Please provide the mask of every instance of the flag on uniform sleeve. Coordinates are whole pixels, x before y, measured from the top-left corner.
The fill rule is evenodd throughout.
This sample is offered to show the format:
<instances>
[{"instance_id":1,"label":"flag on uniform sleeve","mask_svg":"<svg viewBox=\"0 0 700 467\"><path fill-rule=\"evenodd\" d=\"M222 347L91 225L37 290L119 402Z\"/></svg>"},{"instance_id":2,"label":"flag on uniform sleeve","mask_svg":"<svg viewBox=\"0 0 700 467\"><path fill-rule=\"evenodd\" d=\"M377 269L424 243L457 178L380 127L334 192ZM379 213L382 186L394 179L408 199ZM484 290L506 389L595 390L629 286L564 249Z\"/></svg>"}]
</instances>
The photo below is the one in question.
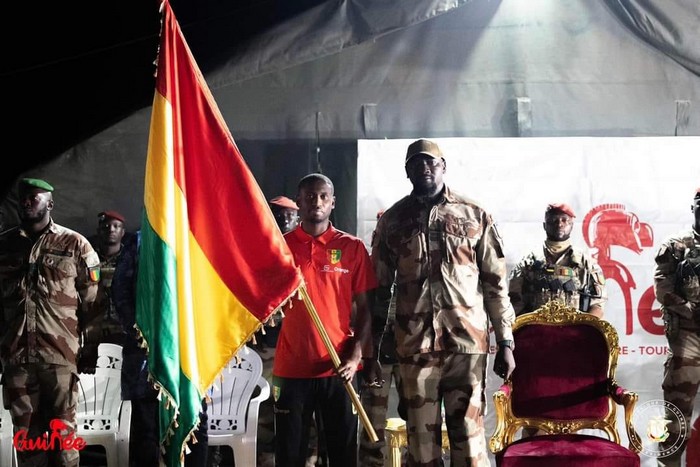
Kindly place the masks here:
<instances>
[{"instance_id":1,"label":"flag on uniform sleeve","mask_svg":"<svg viewBox=\"0 0 700 467\"><path fill-rule=\"evenodd\" d=\"M198 423L202 398L224 366L270 315L283 305L302 283L301 275L261 191L238 149L198 68L167 0L162 5L163 17L145 175L145 188L137 287L136 322L147 348L150 377L160 393L160 433L165 465L181 465L187 442Z\"/></svg>"}]
</instances>

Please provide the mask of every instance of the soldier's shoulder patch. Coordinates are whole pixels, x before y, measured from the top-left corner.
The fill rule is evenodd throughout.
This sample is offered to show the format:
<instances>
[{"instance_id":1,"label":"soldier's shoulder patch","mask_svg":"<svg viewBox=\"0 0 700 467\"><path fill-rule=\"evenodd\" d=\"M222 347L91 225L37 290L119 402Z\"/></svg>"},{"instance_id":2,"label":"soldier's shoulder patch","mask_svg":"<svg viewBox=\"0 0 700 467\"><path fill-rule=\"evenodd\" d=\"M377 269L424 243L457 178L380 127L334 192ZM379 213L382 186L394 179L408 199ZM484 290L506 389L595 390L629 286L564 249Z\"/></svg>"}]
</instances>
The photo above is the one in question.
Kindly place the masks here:
<instances>
[{"instance_id":1,"label":"soldier's shoulder patch","mask_svg":"<svg viewBox=\"0 0 700 467\"><path fill-rule=\"evenodd\" d=\"M99 282L100 280L100 268L101 267L97 266L96 267L92 267L88 268L88 272L90 280L93 282Z\"/></svg>"},{"instance_id":2,"label":"soldier's shoulder patch","mask_svg":"<svg viewBox=\"0 0 700 467\"><path fill-rule=\"evenodd\" d=\"M92 268L98 266L99 266L100 262L98 254L93 250L84 255L84 260L88 268Z\"/></svg>"}]
</instances>

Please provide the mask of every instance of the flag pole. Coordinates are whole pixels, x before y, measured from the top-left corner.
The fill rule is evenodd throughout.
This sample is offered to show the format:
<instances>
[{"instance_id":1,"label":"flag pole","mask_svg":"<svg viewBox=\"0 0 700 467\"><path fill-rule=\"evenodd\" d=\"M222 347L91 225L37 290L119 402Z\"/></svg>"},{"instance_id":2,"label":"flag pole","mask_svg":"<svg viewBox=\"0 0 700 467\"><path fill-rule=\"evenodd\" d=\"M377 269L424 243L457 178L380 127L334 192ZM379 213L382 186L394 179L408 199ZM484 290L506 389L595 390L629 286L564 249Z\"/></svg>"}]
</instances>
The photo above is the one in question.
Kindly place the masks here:
<instances>
[{"instance_id":1,"label":"flag pole","mask_svg":"<svg viewBox=\"0 0 700 467\"><path fill-rule=\"evenodd\" d=\"M338 370L341 363L336 351L310 298L304 284L299 287L300 293L311 318L319 334L331 357L335 369ZM371 441L378 442L378 437L350 381L344 381L345 388L350 396L353 404Z\"/></svg>"}]
</instances>

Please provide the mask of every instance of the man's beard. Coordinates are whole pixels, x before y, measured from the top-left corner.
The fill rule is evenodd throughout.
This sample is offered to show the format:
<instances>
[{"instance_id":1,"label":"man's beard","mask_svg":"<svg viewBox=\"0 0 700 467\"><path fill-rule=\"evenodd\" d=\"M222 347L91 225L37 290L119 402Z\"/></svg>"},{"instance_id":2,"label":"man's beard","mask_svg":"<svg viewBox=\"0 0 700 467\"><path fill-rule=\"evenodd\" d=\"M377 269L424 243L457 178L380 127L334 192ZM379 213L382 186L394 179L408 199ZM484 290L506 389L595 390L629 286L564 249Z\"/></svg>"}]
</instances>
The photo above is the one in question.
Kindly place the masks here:
<instances>
[{"instance_id":1,"label":"man's beard","mask_svg":"<svg viewBox=\"0 0 700 467\"><path fill-rule=\"evenodd\" d=\"M33 214L24 210L20 210L19 215L21 221L30 223L39 221L43 219L49 210L45 207Z\"/></svg>"}]
</instances>

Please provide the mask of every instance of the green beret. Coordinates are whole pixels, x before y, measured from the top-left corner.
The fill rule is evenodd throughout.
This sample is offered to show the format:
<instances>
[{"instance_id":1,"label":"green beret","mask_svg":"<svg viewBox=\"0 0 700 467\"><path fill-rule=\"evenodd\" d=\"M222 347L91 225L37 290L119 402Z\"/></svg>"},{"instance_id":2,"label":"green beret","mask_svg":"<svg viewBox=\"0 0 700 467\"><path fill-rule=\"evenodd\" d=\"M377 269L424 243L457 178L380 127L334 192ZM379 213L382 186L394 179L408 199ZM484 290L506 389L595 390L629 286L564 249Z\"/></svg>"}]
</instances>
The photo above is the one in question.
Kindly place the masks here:
<instances>
[{"instance_id":1,"label":"green beret","mask_svg":"<svg viewBox=\"0 0 700 467\"><path fill-rule=\"evenodd\" d=\"M50 192L54 190L53 186L44 180L35 178L22 178L19 185L23 185L27 186L41 189Z\"/></svg>"}]
</instances>

